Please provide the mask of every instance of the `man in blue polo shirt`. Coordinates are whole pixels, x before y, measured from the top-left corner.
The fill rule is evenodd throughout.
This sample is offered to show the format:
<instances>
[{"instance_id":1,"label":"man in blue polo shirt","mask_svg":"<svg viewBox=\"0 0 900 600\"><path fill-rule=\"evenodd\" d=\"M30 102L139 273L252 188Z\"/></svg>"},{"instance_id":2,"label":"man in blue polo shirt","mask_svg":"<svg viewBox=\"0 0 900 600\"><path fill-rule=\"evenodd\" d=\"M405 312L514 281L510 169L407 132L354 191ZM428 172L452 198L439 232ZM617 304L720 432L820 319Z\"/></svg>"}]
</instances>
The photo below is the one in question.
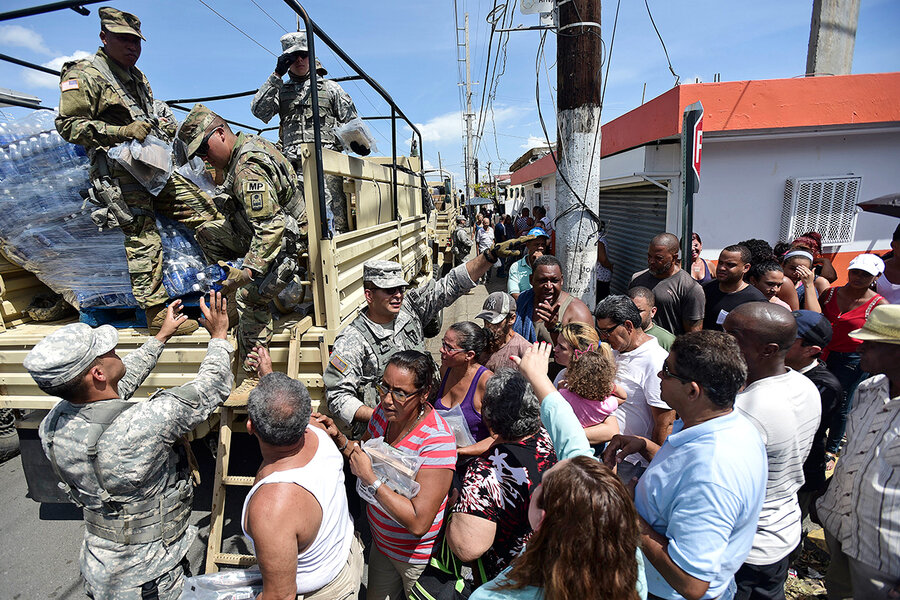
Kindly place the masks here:
<instances>
[{"instance_id":1,"label":"man in blue polo shirt","mask_svg":"<svg viewBox=\"0 0 900 600\"><path fill-rule=\"evenodd\" d=\"M641 519L642 549L648 561L646 570L649 598L731 598L736 588L733 577L751 550L764 497L767 475L767 461L764 444L754 425L733 407L735 396L746 378L747 368L736 341L722 332L701 331L683 334L676 339L660 373L662 399L681 416L661 448L646 438L635 436L614 436L604 454L604 461L611 467L622 461L626 455L638 452L651 463L635 487L635 504Z\"/></svg>"},{"instance_id":2,"label":"man in blue polo shirt","mask_svg":"<svg viewBox=\"0 0 900 600\"><path fill-rule=\"evenodd\" d=\"M528 230L527 235L536 237L527 243L527 254L521 259L512 264L509 269L508 277L507 292L511 294L513 298L517 299L519 294L531 288L530 278L532 273L532 266L535 260L548 252L549 242L549 236L547 232L538 226Z\"/></svg>"}]
</instances>

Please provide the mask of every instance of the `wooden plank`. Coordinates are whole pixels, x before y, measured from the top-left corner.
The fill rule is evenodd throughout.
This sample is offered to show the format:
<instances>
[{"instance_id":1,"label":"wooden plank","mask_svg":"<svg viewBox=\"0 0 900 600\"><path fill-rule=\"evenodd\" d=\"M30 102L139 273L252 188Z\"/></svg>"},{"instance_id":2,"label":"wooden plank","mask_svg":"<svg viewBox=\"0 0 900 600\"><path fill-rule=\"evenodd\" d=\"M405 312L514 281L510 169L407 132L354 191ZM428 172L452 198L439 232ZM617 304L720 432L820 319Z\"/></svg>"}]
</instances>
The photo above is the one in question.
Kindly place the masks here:
<instances>
[{"instance_id":1,"label":"wooden plank","mask_svg":"<svg viewBox=\"0 0 900 600\"><path fill-rule=\"evenodd\" d=\"M213 558L214 562L223 565L245 567L251 567L257 563L255 556L251 555L236 554L230 553L216 553ZM213 571L206 570L206 573L217 572L218 568Z\"/></svg>"},{"instance_id":2,"label":"wooden plank","mask_svg":"<svg viewBox=\"0 0 900 600\"><path fill-rule=\"evenodd\" d=\"M216 559L222 548L222 536L224 524L224 509L226 494L224 479L228 474L228 470L231 441L231 428L234 416L234 410L225 407L222 411L216 459L216 464L212 504L210 518L210 529L207 547L207 557L205 569L205 573L213 573L218 571Z\"/></svg>"}]
</instances>

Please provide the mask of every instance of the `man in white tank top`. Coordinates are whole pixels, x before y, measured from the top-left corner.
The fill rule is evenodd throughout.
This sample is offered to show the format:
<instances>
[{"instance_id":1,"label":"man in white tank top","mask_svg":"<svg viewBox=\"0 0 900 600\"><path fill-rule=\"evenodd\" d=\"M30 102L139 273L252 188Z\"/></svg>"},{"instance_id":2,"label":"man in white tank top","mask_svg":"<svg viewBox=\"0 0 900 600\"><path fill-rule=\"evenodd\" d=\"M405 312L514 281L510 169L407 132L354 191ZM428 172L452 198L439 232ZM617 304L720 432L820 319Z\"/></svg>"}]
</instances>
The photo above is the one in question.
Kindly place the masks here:
<instances>
[{"instance_id":1,"label":"man in white tank top","mask_svg":"<svg viewBox=\"0 0 900 600\"><path fill-rule=\"evenodd\" d=\"M271 373L271 362L265 349L256 348L260 358L260 383L249 395L247 430L258 439L262 455L262 462L242 510L242 527L256 555L263 578L263 598L295 598L309 600L341 600L357 597L364 563L361 543L354 533L344 485L343 457L320 424L311 419L311 400L305 385L280 373Z\"/></svg>"}]
</instances>

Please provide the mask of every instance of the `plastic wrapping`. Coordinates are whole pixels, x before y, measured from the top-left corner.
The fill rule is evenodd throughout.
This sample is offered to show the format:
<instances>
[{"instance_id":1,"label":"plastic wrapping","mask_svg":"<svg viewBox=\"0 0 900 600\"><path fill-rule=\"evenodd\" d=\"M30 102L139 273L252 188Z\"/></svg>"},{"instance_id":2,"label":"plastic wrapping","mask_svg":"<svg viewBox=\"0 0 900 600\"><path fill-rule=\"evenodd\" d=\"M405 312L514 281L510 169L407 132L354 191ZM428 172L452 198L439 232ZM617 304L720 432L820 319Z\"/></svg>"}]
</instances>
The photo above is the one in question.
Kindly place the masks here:
<instances>
[{"instance_id":1,"label":"plastic wrapping","mask_svg":"<svg viewBox=\"0 0 900 600\"><path fill-rule=\"evenodd\" d=\"M216 186L205 166L205 162L200 158L195 156L189 161L175 169L175 171L196 185L203 191L211 196L215 196L216 192Z\"/></svg>"},{"instance_id":2,"label":"plastic wrapping","mask_svg":"<svg viewBox=\"0 0 900 600\"><path fill-rule=\"evenodd\" d=\"M180 600L253 600L262 590L262 577L258 566L244 570L225 570L215 573L194 576L186 578L182 594Z\"/></svg>"},{"instance_id":3,"label":"plastic wrapping","mask_svg":"<svg viewBox=\"0 0 900 600\"><path fill-rule=\"evenodd\" d=\"M78 309L98 307L124 308L137 306L132 293L124 247L124 236L118 228L100 232L90 218L91 206L84 207L79 191L89 186L89 161L82 147L66 143L53 128L54 112L37 110L26 118L9 122L0 121L0 140L9 140L0 147L0 245L10 259L36 275L45 284ZM202 254L188 229L159 217L156 223L162 239L165 261L182 253L202 260ZM164 277L170 277L181 267L165 264ZM177 281L170 293L178 290Z\"/></svg>"},{"instance_id":4,"label":"plastic wrapping","mask_svg":"<svg viewBox=\"0 0 900 600\"><path fill-rule=\"evenodd\" d=\"M439 410L439 414L448 424L455 437L457 447L464 447L474 445L476 442L471 432L462 410L461 405L458 405L448 410Z\"/></svg>"},{"instance_id":5,"label":"plastic wrapping","mask_svg":"<svg viewBox=\"0 0 900 600\"><path fill-rule=\"evenodd\" d=\"M355 142L361 145L369 148L371 152L378 152L377 148L376 141L369 127L361 118L357 117L342 125L334 128L334 133L341 141L343 146L349 149L351 142Z\"/></svg>"},{"instance_id":6,"label":"plastic wrapping","mask_svg":"<svg viewBox=\"0 0 900 600\"><path fill-rule=\"evenodd\" d=\"M117 162L131 174L138 182L146 188L151 195L156 196L162 191L174 168L172 145L152 135L147 135L144 141L140 142L135 139L121 143L109 149L107 156Z\"/></svg>"},{"instance_id":7,"label":"plastic wrapping","mask_svg":"<svg viewBox=\"0 0 900 600\"><path fill-rule=\"evenodd\" d=\"M417 455L392 446L384 442L383 436L362 442L361 447L371 459L374 472L380 478L386 478L384 485L407 498L413 498L419 493L420 485L414 480L425 459ZM367 492L361 482L357 479L357 491L364 500L371 504L380 506L376 498Z\"/></svg>"}]
</instances>

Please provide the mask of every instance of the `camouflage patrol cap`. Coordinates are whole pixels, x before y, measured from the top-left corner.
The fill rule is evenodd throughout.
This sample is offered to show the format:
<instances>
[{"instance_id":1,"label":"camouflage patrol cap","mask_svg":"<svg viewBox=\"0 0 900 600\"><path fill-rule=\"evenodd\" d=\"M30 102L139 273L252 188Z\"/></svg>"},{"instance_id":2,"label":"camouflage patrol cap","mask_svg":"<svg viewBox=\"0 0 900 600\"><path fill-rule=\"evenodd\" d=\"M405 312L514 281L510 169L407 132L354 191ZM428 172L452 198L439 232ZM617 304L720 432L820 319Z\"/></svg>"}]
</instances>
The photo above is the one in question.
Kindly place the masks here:
<instances>
[{"instance_id":1,"label":"camouflage patrol cap","mask_svg":"<svg viewBox=\"0 0 900 600\"><path fill-rule=\"evenodd\" d=\"M283 49L282 56L296 52L308 52L307 39L306 32L290 32L279 38Z\"/></svg>"},{"instance_id":2,"label":"camouflage patrol cap","mask_svg":"<svg viewBox=\"0 0 900 600\"><path fill-rule=\"evenodd\" d=\"M316 58L316 72L318 75L325 76L328 74L327 70L325 69L318 58Z\"/></svg>"},{"instance_id":3,"label":"camouflage patrol cap","mask_svg":"<svg viewBox=\"0 0 900 600\"><path fill-rule=\"evenodd\" d=\"M198 102L191 110L178 130L177 137L184 142L186 148L187 160L191 159L200 146L206 133L208 128L220 117L215 113L203 105Z\"/></svg>"},{"instance_id":4,"label":"camouflage patrol cap","mask_svg":"<svg viewBox=\"0 0 900 600\"><path fill-rule=\"evenodd\" d=\"M364 282L373 284L379 288L391 288L401 286L405 287L409 285L403 278L402 266L398 262L379 260L374 260L364 263L364 267L363 278Z\"/></svg>"},{"instance_id":5,"label":"camouflage patrol cap","mask_svg":"<svg viewBox=\"0 0 900 600\"><path fill-rule=\"evenodd\" d=\"M84 323L71 323L55 331L36 344L24 359L23 365L37 384L54 388L70 381L86 369L94 359L114 349L118 341L118 332L112 325L103 325L95 329Z\"/></svg>"},{"instance_id":6,"label":"camouflage patrol cap","mask_svg":"<svg viewBox=\"0 0 900 600\"><path fill-rule=\"evenodd\" d=\"M141 23L139 18L132 14L108 6L102 7L97 11L101 21L101 27L108 31L113 33L134 35L146 41L140 30Z\"/></svg>"}]
</instances>

